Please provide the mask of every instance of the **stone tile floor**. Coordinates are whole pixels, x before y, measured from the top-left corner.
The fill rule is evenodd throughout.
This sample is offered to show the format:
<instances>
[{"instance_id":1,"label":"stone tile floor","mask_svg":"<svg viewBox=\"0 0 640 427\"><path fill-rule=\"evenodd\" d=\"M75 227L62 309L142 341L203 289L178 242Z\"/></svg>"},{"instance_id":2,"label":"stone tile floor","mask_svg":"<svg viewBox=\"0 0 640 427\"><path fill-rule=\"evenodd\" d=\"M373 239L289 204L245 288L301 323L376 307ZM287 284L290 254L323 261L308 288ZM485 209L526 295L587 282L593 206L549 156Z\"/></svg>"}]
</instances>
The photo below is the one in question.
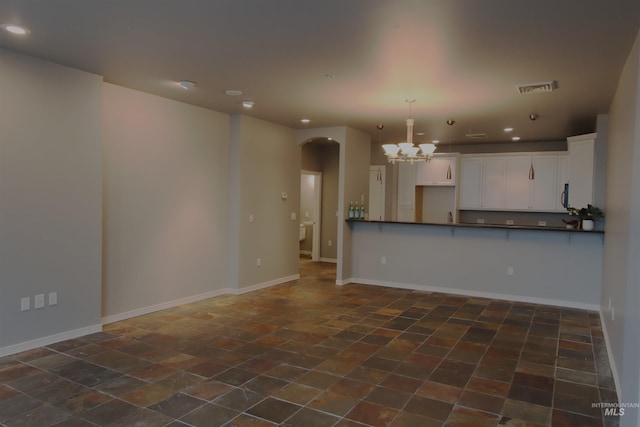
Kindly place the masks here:
<instances>
[{"instance_id":1,"label":"stone tile floor","mask_svg":"<svg viewBox=\"0 0 640 427\"><path fill-rule=\"evenodd\" d=\"M409 426L413 427L496 426L618 426L618 418L605 417L591 402L617 402L598 313L531 304L359 285L335 286L335 268L332 264L301 262L301 280L242 295L214 298L107 325L104 332L51 345L0 359L0 426L307 426Z\"/></svg>"}]
</instances>

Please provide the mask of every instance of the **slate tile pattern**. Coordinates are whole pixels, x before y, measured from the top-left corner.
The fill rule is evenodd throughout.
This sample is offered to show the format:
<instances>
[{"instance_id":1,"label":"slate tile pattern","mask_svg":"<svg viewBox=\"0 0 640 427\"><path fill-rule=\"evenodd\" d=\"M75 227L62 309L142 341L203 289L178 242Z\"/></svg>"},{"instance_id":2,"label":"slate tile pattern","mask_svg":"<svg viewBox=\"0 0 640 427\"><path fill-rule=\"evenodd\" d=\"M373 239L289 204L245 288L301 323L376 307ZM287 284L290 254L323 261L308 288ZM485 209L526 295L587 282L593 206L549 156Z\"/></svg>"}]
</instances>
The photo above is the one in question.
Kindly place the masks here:
<instances>
[{"instance_id":1,"label":"slate tile pattern","mask_svg":"<svg viewBox=\"0 0 640 427\"><path fill-rule=\"evenodd\" d=\"M599 317L596 312L523 303L360 285L335 286L335 265L301 261L301 280L242 295L217 297L106 325L103 332L0 358L0 426L316 426L321 427L394 426L449 427L464 426L595 426L618 427L619 419L605 415L591 403L617 401Z\"/></svg>"}]
</instances>

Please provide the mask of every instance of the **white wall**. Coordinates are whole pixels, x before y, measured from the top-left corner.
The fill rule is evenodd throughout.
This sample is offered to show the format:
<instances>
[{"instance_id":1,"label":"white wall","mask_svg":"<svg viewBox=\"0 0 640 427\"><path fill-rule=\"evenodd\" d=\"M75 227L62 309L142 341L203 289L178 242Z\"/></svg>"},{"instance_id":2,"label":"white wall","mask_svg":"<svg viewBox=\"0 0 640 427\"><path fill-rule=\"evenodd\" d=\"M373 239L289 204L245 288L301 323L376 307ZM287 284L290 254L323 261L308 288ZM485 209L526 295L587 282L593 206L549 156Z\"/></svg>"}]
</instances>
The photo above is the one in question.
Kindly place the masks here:
<instances>
[{"instance_id":1,"label":"white wall","mask_svg":"<svg viewBox=\"0 0 640 427\"><path fill-rule=\"evenodd\" d=\"M320 151L320 156L322 164L323 177L322 190L321 225L320 258L324 260L336 260L338 244L337 240L338 218L335 214L338 210L339 178L340 152L339 144L324 145Z\"/></svg>"},{"instance_id":2,"label":"white wall","mask_svg":"<svg viewBox=\"0 0 640 427\"><path fill-rule=\"evenodd\" d=\"M224 114L109 84L104 84L104 132L105 138L103 315L110 320L128 316L135 312L143 312L155 306L213 293L228 287L227 243L228 239L228 162L229 116Z\"/></svg>"},{"instance_id":3,"label":"white wall","mask_svg":"<svg viewBox=\"0 0 640 427\"><path fill-rule=\"evenodd\" d=\"M364 206L368 206L369 198L369 170L371 150L370 145L371 141L368 135L350 128L345 128L345 143L341 145L341 156L342 160L340 166L340 185L343 190L338 208L340 212L338 219L338 233L341 244L338 249L338 258L342 260L342 268L337 271L337 283L348 283L352 275L352 229L344 223L348 213L348 204L350 200L359 201L364 197Z\"/></svg>"},{"instance_id":4,"label":"white wall","mask_svg":"<svg viewBox=\"0 0 640 427\"><path fill-rule=\"evenodd\" d=\"M619 81L616 93L609 112L608 154L605 223L606 234L604 248L602 303L603 319L612 353L612 362L622 402L640 402L640 363L640 339L638 333L640 326L640 262L640 181L640 33L627 60ZM640 425L640 417L637 409L627 409L619 424L625 427ZM613 310L608 309L610 300Z\"/></svg>"},{"instance_id":5,"label":"white wall","mask_svg":"<svg viewBox=\"0 0 640 427\"><path fill-rule=\"evenodd\" d=\"M61 339L100 330L101 244L101 173L102 153L101 102L102 80L100 76L82 72L0 49L0 332L0 356L21 350L21 344L31 347L44 344ZM58 292L58 305L49 307L47 297L45 307L38 310L33 309L34 295ZM20 312L21 297L31 297L31 311Z\"/></svg>"},{"instance_id":6,"label":"white wall","mask_svg":"<svg viewBox=\"0 0 640 427\"><path fill-rule=\"evenodd\" d=\"M352 277L355 282L455 293L582 308L597 310L600 298L600 279L602 272L602 234L581 232L510 230L486 228L399 224L354 223L352 235ZM513 275L508 275L508 267L513 267Z\"/></svg>"},{"instance_id":7,"label":"white wall","mask_svg":"<svg viewBox=\"0 0 640 427\"><path fill-rule=\"evenodd\" d=\"M296 143L294 131L290 128L246 116L238 115L231 118L230 179L230 222L229 253L232 272L230 285L234 288L243 289L258 287L290 280L298 276L299 220L297 216L300 205L300 146ZM281 197L283 192L287 193L286 200ZM291 213L296 214L296 220L291 219ZM248 222L251 214L254 219L253 223ZM258 257L261 261L261 266L257 266Z\"/></svg>"}]
</instances>

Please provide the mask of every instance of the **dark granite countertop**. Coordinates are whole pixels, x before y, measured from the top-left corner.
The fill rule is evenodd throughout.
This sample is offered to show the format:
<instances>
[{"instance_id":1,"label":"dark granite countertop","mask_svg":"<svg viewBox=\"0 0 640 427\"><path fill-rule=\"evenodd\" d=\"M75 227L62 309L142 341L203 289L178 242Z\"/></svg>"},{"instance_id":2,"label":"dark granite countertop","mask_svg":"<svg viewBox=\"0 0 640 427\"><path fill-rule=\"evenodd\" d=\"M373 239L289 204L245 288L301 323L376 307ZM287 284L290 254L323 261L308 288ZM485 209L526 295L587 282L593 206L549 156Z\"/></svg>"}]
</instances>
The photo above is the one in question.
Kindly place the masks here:
<instances>
[{"instance_id":1,"label":"dark granite countertop","mask_svg":"<svg viewBox=\"0 0 640 427\"><path fill-rule=\"evenodd\" d=\"M537 226L517 225L485 224L457 223L434 223L412 222L385 221L367 220L351 220L347 219L347 223L360 223L383 224L402 224L420 226L438 226L445 227L468 228L500 229L507 230L547 231L575 233L581 233L604 234L603 230L584 231L579 229L562 227Z\"/></svg>"}]
</instances>

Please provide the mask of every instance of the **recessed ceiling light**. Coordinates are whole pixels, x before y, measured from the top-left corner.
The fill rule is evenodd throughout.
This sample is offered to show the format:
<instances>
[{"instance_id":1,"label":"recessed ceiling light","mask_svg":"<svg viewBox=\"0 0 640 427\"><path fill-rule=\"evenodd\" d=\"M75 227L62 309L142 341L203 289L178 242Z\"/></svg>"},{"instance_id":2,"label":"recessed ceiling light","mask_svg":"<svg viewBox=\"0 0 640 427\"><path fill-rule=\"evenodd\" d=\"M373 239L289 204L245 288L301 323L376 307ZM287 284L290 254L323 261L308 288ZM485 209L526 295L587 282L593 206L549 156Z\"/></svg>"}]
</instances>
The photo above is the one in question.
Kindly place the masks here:
<instances>
[{"instance_id":1,"label":"recessed ceiling light","mask_svg":"<svg viewBox=\"0 0 640 427\"><path fill-rule=\"evenodd\" d=\"M514 129L511 127L506 127L505 129L504 127L504 132L508 133L513 131Z\"/></svg>"},{"instance_id":2,"label":"recessed ceiling light","mask_svg":"<svg viewBox=\"0 0 640 427\"><path fill-rule=\"evenodd\" d=\"M521 138L519 136L515 136L511 138L513 139L511 140L515 141L519 141Z\"/></svg>"},{"instance_id":3,"label":"recessed ceiling light","mask_svg":"<svg viewBox=\"0 0 640 427\"><path fill-rule=\"evenodd\" d=\"M21 26L13 24L2 24L0 27L1 29L10 33L16 35L22 36L30 34L31 31L28 28Z\"/></svg>"},{"instance_id":4,"label":"recessed ceiling light","mask_svg":"<svg viewBox=\"0 0 640 427\"><path fill-rule=\"evenodd\" d=\"M225 92L224 93L229 96L238 96L242 95L243 92L240 90L228 89L230 90L225 90Z\"/></svg>"},{"instance_id":5,"label":"recessed ceiling light","mask_svg":"<svg viewBox=\"0 0 640 427\"><path fill-rule=\"evenodd\" d=\"M437 144L441 141L437 140L432 140L433 145L434 144Z\"/></svg>"},{"instance_id":6,"label":"recessed ceiling light","mask_svg":"<svg viewBox=\"0 0 640 427\"><path fill-rule=\"evenodd\" d=\"M186 80L180 80L178 83L178 85L182 88L186 90L190 89L196 86L196 83L192 81Z\"/></svg>"},{"instance_id":7,"label":"recessed ceiling light","mask_svg":"<svg viewBox=\"0 0 640 427\"><path fill-rule=\"evenodd\" d=\"M416 135L419 136L423 136L426 134L423 132L416 132Z\"/></svg>"},{"instance_id":8,"label":"recessed ceiling light","mask_svg":"<svg viewBox=\"0 0 640 427\"><path fill-rule=\"evenodd\" d=\"M300 123L306 124L310 123L310 119L304 118L300 120L302 122Z\"/></svg>"},{"instance_id":9,"label":"recessed ceiling light","mask_svg":"<svg viewBox=\"0 0 640 427\"><path fill-rule=\"evenodd\" d=\"M250 100L244 100L246 101L242 101L242 106L247 109L251 109L255 104L255 102Z\"/></svg>"}]
</instances>

